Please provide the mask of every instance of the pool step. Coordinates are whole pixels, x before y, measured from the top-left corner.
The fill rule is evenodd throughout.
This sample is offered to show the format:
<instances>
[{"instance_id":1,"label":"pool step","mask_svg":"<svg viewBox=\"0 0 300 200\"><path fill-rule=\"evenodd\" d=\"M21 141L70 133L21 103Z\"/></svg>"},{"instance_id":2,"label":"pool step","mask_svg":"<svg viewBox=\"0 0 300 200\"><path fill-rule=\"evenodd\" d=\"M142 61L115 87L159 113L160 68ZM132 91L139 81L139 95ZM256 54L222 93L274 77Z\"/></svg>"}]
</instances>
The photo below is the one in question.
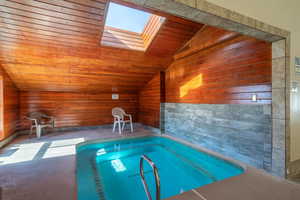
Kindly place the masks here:
<instances>
[{"instance_id":1,"label":"pool step","mask_svg":"<svg viewBox=\"0 0 300 200\"><path fill-rule=\"evenodd\" d=\"M145 153L150 153L156 150L153 148L156 146L158 146L158 144L150 144L148 145L142 145L144 146L139 145L134 147L119 149L120 150L114 149L108 150L104 152L100 155L96 156L96 161L97 163L101 163L111 161L116 159L120 159L135 155L139 156ZM115 153L118 152L117 154Z\"/></svg>"},{"instance_id":2,"label":"pool step","mask_svg":"<svg viewBox=\"0 0 300 200\"><path fill-rule=\"evenodd\" d=\"M139 173L135 173L135 174L128 175L128 177L133 177L140 176L140 174ZM145 173L143 174L148 174L152 172L152 170L148 170L143 172Z\"/></svg>"}]
</instances>

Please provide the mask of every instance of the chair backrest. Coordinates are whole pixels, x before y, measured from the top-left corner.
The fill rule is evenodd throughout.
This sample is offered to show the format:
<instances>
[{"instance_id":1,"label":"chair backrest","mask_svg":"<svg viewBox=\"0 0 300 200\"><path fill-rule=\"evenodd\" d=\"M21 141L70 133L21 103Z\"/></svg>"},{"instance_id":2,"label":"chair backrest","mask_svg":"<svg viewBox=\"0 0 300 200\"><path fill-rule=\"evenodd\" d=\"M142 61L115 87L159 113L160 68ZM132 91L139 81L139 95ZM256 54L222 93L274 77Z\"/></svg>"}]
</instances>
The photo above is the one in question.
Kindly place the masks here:
<instances>
[{"instance_id":1,"label":"chair backrest","mask_svg":"<svg viewBox=\"0 0 300 200\"><path fill-rule=\"evenodd\" d=\"M42 113L38 112L30 112L32 113L28 113L27 116L25 116L26 119L31 120L33 121L35 125L41 124L40 123L42 119Z\"/></svg>"},{"instance_id":2,"label":"chair backrest","mask_svg":"<svg viewBox=\"0 0 300 200\"><path fill-rule=\"evenodd\" d=\"M124 119L124 116L125 112L122 108L118 107L116 107L112 109L112 113L113 117L119 117L120 119Z\"/></svg>"},{"instance_id":3,"label":"chair backrest","mask_svg":"<svg viewBox=\"0 0 300 200\"><path fill-rule=\"evenodd\" d=\"M30 112L32 113L28 113L26 117L26 118L33 119L38 119L42 118L42 116L40 112Z\"/></svg>"},{"instance_id":4,"label":"chair backrest","mask_svg":"<svg viewBox=\"0 0 300 200\"><path fill-rule=\"evenodd\" d=\"M41 112L33 112L29 113L26 117L27 119L32 120L37 120L38 123L40 123L40 122L44 117L48 118L46 117L50 117L49 116Z\"/></svg>"}]
</instances>

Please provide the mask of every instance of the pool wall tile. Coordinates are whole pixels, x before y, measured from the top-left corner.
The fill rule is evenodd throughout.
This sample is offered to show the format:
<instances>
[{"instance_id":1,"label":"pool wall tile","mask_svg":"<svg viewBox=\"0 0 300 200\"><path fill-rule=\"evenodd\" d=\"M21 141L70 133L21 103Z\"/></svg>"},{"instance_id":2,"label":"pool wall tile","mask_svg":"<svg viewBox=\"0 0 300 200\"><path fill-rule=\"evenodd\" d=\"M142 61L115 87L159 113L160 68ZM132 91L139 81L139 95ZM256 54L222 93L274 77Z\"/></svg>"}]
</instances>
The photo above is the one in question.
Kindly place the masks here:
<instances>
[{"instance_id":1,"label":"pool wall tile","mask_svg":"<svg viewBox=\"0 0 300 200\"><path fill-rule=\"evenodd\" d=\"M272 122L271 105L252 105L224 104L198 104L176 103L162 103L161 108L164 112L164 118L161 120L162 130L166 134L177 137L206 148L243 162L255 167L271 171L272 161Z\"/></svg>"}]
</instances>

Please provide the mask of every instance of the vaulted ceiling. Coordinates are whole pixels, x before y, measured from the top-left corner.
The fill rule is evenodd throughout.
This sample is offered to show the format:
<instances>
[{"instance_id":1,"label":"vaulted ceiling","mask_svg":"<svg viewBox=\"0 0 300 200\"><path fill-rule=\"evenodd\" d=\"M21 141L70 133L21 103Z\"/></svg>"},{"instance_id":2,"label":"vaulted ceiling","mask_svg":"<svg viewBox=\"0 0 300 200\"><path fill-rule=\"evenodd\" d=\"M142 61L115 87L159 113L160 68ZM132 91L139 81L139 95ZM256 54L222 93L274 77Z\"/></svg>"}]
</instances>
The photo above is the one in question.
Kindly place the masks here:
<instances>
[{"instance_id":1,"label":"vaulted ceiling","mask_svg":"<svg viewBox=\"0 0 300 200\"><path fill-rule=\"evenodd\" d=\"M166 19L149 43L146 48L132 50L131 48L122 48L122 42L117 45L109 45L101 43L102 36L109 38L113 34L120 34L120 30L116 32L107 28L104 33L104 26L106 10L109 2L105 0L0 0L0 63L20 90L41 91L101 92L136 92L158 72L165 69L171 61L173 54L183 46L203 25L152 11L157 15L162 14ZM135 39L134 45L142 45L142 41Z\"/></svg>"}]
</instances>

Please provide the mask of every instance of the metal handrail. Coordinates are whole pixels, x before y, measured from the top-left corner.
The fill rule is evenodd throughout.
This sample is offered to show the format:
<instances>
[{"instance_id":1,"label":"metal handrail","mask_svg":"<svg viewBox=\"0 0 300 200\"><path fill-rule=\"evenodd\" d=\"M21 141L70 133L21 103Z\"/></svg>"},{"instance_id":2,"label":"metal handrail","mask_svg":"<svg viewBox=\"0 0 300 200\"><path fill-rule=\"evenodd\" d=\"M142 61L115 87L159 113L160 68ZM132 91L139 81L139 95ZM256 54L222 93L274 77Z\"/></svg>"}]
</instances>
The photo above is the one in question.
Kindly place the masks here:
<instances>
[{"instance_id":1,"label":"metal handrail","mask_svg":"<svg viewBox=\"0 0 300 200\"><path fill-rule=\"evenodd\" d=\"M144 162L142 161L146 160L149 163L152 168L155 177L156 189L156 200L160 200L160 180L157 168L154 162L149 158L145 155L142 155L140 159L140 174L145 191L148 198L148 200L152 200L151 194L150 194L148 186L145 180L143 165Z\"/></svg>"}]
</instances>

